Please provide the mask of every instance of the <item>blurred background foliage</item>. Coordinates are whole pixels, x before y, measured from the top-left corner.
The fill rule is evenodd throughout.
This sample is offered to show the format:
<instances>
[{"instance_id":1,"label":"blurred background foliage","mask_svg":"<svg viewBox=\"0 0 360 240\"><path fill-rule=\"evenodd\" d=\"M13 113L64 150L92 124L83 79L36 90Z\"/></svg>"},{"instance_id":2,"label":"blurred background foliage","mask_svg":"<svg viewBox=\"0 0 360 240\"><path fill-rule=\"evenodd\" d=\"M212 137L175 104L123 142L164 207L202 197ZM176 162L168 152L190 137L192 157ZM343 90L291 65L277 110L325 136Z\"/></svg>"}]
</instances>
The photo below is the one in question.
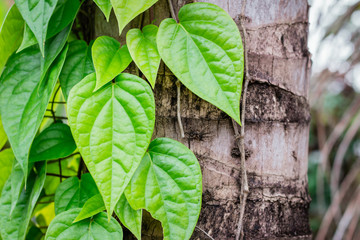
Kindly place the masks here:
<instances>
[{"instance_id":1,"label":"blurred background foliage","mask_svg":"<svg viewBox=\"0 0 360 240\"><path fill-rule=\"evenodd\" d=\"M360 0L309 0L310 10L309 16L310 20L309 45L313 63L310 91L310 103L312 116L309 146L309 190L312 200L310 211L310 222L314 238L319 240L326 239L341 240L360 239L360 137L360 4ZM54 216L52 203L54 192L43 193L42 200L34 214L34 222L38 224L33 226L32 231L38 231L40 236L44 230L42 226L47 226ZM70 176L77 175L74 162L79 160L75 157L64 162L64 168ZM0 0L0 22L2 22L13 0ZM54 175L59 171L54 164ZM50 178L49 181L58 181Z\"/></svg>"}]
</instances>

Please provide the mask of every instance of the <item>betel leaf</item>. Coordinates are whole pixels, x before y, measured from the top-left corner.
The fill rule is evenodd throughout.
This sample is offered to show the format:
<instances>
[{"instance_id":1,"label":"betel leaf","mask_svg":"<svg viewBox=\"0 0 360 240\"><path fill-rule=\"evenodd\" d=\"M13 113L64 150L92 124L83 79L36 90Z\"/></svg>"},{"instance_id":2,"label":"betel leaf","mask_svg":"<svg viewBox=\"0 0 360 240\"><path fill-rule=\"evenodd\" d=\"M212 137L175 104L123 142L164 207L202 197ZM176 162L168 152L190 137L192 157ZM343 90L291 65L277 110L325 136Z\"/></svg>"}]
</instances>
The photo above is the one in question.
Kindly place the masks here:
<instances>
[{"instance_id":1,"label":"betel leaf","mask_svg":"<svg viewBox=\"0 0 360 240\"><path fill-rule=\"evenodd\" d=\"M76 149L76 145L71 133L70 127L68 125L61 123L54 123L47 128L38 135L34 140L31 148L29 161L32 162L57 159L66 157L72 154Z\"/></svg>"},{"instance_id":2,"label":"betel leaf","mask_svg":"<svg viewBox=\"0 0 360 240\"><path fill-rule=\"evenodd\" d=\"M144 157L139 167L136 171L131 181L125 191L125 195L133 209L145 209L150 212L153 217L162 223L164 234L164 239L189 239L196 225L200 213L202 193L202 179L200 166L194 154L184 145L174 140L166 138L158 138L151 142L148 152Z\"/></svg>"},{"instance_id":3,"label":"betel leaf","mask_svg":"<svg viewBox=\"0 0 360 240\"><path fill-rule=\"evenodd\" d=\"M40 68L42 57L37 47L30 47L19 53L13 55L8 59L8 64L0 78L0 112L4 127L16 158L24 172L26 178L27 173L29 152L32 142L40 125L52 92L65 59L67 49L66 47L54 62L43 82L40 84L41 73Z\"/></svg>"},{"instance_id":4,"label":"betel leaf","mask_svg":"<svg viewBox=\"0 0 360 240\"><path fill-rule=\"evenodd\" d=\"M150 142L154 126L155 116L155 106L153 93L149 85L139 77L129 74L121 74L115 79L115 83L109 83L98 91L94 93L96 78L94 73L86 77L71 90L68 102L68 110L69 122L75 141L88 169L92 175L104 200L105 205L110 217L116 204L139 164Z\"/></svg>"},{"instance_id":5,"label":"betel leaf","mask_svg":"<svg viewBox=\"0 0 360 240\"><path fill-rule=\"evenodd\" d=\"M161 59L157 49L156 37L158 31L158 27L154 25L148 25L143 28L142 32L140 29L134 29L130 30L127 34L126 39L128 45L129 51L134 61L139 68L149 81L152 87L154 88Z\"/></svg>"},{"instance_id":6,"label":"betel leaf","mask_svg":"<svg viewBox=\"0 0 360 240\"><path fill-rule=\"evenodd\" d=\"M16 5L13 5L9 10L3 23L0 32L0 47L1 51L0 58L0 75L2 70L5 65L7 60L11 55L11 54L15 52L20 45L23 37L24 21Z\"/></svg>"},{"instance_id":7,"label":"betel leaf","mask_svg":"<svg viewBox=\"0 0 360 240\"><path fill-rule=\"evenodd\" d=\"M1 119L1 115L0 118L0 151L3 148L7 141L7 136L4 130L3 125Z\"/></svg>"},{"instance_id":8,"label":"betel leaf","mask_svg":"<svg viewBox=\"0 0 360 240\"><path fill-rule=\"evenodd\" d=\"M141 236L142 216L142 210L134 210L129 204L124 194L123 194L117 204L115 208L115 212L117 216L123 225L133 233L135 237L139 240L141 240Z\"/></svg>"},{"instance_id":9,"label":"betel leaf","mask_svg":"<svg viewBox=\"0 0 360 240\"><path fill-rule=\"evenodd\" d=\"M17 202L18 201L24 185L24 180L25 176L23 171L18 161L13 161L13 164L11 173L9 178L11 186L11 199L10 214L12 213L16 206Z\"/></svg>"},{"instance_id":10,"label":"betel leaf","mask_svg":"<svg viewBox=\"0 0 360 240\"><path fill-rule=\"evenodd\" d=\"M91 217L105 210L105 207L101 194L97 194L95 195L86 201L81 210L79 214L74 221L74 223Z\"/></svg>"},{"instance_id":11,"label":"betel leaf","mask_svg":"<svg viewBox=\"0 0 360 240\"><path fill-rule=\"evenodd\" d=\"M10 175L12 168L13 163L15 160L14 154L13 153L11 149L6 149L0 152L0 195L1 197L1 192L6 182Z\"/></svg>"},{"instance_id":12,"label":"betel leaf","mask_svg":"<svg viewBox=\"0 0 360 240\"><path fill-rule=\"evenodd\" d=\"M0 199L0 229L1 235L5 240L9 239L14 240L24 240L26 236L27 228L28 227L33 210L43 188L44 183L46 175L46 162L43 162L37 166L37 174L32 170L29 175L27 182L27 188L22 190L20 197L15 207L14 211L10 215L11 195L10 193L11 189L11 178L6 183L2 193L2 197Z\"/></svg>"},{"instance_id":13,"label":"betel leaf","mask_svg":"<svg viewBox=\"0 0 360 240\"><path fill-rule=\"evenodd\" d=\"M50 18L54 11L58 0L15 0L15 3L25 21L35 36L39 45L40 50L43 56L44 56L45 43L47 32L48 25L50 20Z\"/></svg>"},{"instance_id":14,"label":"betel leaf","mask_svg":"<svg viewBox=\"0 0 360 240\"><path fill-rule=\"evenodd\" d=\"M59 77L61 88L66 101L67 101L69 93L73 86L75 86L79 82L86 76L91 73L95 72L92 60L91 53L91 46L88 46L86 42L80 40L76 40L69 43L69 48L63 68L61 73Z\"/></svg>"},{"instance_id":15,"label":"betel leaf","mask_svg":"<svg viewBox=\"0 0 360 240\"><path fill-rule=\"evenodd\" d=\"M96 73L96 87L94 90L94 92L113 79L129 66L132 60L130 54L126 45L122 46L118 41L113 38L107 36L97 37L92 47L92 56Z\"/></svg>"},{"instance_id":16,"label":"betel leaf","mask_svg":"<svg viewBox=\"0 0 360 240\"><path fill-rule=\"evenodd\" d=\"M94 181L89 173L82 175L81 181L76 177L72 177L67 179L60 184L56 191L55 196L55 213L58 214L73 208L79 208L83 206L88 199L97 194L99 194L99 192Z\"/></svg>"},{"instance_id":17,"label":"betel leaf","mask_svg":"<svg viewBox=\"0 0 360 240\"><path fill-rule=\"evenodd\" d=\"M46 233L45 240L68 240L91 239L112 240L119 239L119 240L123 239L123 234L122 229L119 223L112 217L108 220L105 213L100 213L93 217L94 218L84 220L76 223L73 223L74 220L79 213L81 209L72 209L57 215L51 223Z\"/></svg>"},{"instance_id":18,"label":"betel leaf","mask_svg":"<svg viewBox=\"0 0 360 240\"><path fill-rule=\"evenodd\" d=\"M94 0L94 1L96 4L101 10L104 14L105 16L107 21L109 21L109 19L112 7L110 0Z\"/></svg>"},{"instance_id":19,"label":"betel leaf","mask_svg":"<svg viewBox=\"0 0 360 240\"><path fill-rule=\"evenodd\" d=\"M137 16L148 9L149 8L157 2L159 0L139 0L135 1L121 0L111 0L111 3L113 7L118 23L119 29L119 34L120 36L122 32L126 25Z\"/></svg>"},{"instance_id":20,"label":"betel leaf","mask_svg":"<svg viewBox=\"0 0 360 240\"><path fill-rule=\"evenodd\" d=\"M30 29L25 22L24 32L22 42L20 46L17 51L18 52L22 51L22 50L31 46L37 44L37 41L34 35Z\"/></svg>"},{"instance_id":21,"label":"betel leaf","mask_svg":"<svg viewBox=\"0 0 360 240\"><path fill-rule=\"evenodd\" d=\"M239 109L242 84L244 63L243 56L243 48L240 34L236 24L228 14L218 6L208 3L194 3L183 6L179 13L179 24L173 19L167 19L162 22L159 28L157 39L158 49L161 57L165 63L180 81L196 95L221 109L240 124L240 116Z\"/></svg>"},{"instance_id":22,"label":"betel leaf","mask_svg":"<svg viewBox=\"0 0 360 240\"><path fill-rule=\"evenodd\" d=\"M51 17L49 23L47 33L47 39L50 38L54 36L61 31L66 27L73 22L80 7L80 1L78 0L57 0L57 4Z\"/></svg>"}]
</instances>

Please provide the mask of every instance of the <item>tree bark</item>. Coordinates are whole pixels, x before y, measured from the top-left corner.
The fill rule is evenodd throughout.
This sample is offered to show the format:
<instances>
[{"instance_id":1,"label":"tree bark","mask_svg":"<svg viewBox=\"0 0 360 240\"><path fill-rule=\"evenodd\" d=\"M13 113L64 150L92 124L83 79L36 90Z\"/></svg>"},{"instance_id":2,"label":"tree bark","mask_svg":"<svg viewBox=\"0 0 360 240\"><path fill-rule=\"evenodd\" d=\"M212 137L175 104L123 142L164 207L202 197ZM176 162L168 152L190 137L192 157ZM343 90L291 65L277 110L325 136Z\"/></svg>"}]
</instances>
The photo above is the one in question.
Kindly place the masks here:
<instances>
[{"instance_id":1,"label":"tree bark","mask_svg":"<svg viewBox=\"0 0 360 240\"><path fill-rule=\"evenodd\" d=\"M249 73L252 80L249 84L246 109L245 152L250 191L246 206L244 221L244 239L311 239L311 234L308 221L308 210L310 201L307 184L308 140L310 119L308 99L310 63L307 47L308 27L308 5L306 0L248 0L243 15L241 12L243 1L237 0L206 0L218 5L228 12L239 26L242 21L247 33L246 51L248 55ZM160 68L155 90L156 108L156 124L153 137L167 137L175 139L185 144L195 153L202 167L203 179L203 199L200 217L192 239L210 239L199 228L204 230L215 239L235 239L236 230L239 217L240 169L240 152L236 144L231 119L215 107L200 99L182 85L181 102L181 114L185 132L185 138L181 139L177 120L176 105L176 79L168 69L162 64ZM109 35L125 43L125 34L129 29L154 22L157 26L164 18L171 17L167 0L161 0L143 14L142 23L140 16L131 22L122 35L118 36L117 23L113 13L108 24L98 8L94 8L95 14L93 38L103 35ZM151 218L149 214L145 214L143 226L143 239L162 239L161 224ZM195 2L190 0L173 0L176 12L186 3ZM134 73L134 65L128 70ZM129 232L126 238L131 239Z\"/></svg>"}]
</instances>

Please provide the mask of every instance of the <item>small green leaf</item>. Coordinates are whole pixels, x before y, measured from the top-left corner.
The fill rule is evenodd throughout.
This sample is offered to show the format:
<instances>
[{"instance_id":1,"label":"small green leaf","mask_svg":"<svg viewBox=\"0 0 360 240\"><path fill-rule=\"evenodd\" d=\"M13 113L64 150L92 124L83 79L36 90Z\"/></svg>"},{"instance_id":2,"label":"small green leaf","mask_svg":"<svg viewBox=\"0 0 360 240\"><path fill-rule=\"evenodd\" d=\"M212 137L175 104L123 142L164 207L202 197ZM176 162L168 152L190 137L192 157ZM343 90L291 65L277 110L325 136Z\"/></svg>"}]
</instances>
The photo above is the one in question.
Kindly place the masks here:
<instances>
[{"instance_id":1,"label":"small green leaf","mask_svg":"<svg viewBox=\"0 0 360 240\"><path fill-rule=\"evenodd\" d=\"M125 45L120 48L121 44L113 38L107 36L103 36L96 39L92 47L92 56L96 72L96 88L93 90L96 91L104 85L113 79L129 66L132 60L128 50L127 46Z\"/></svg>"},{"instance_id":2,"label":"small green leaf","mask_svg":"<svg viewBox=\"0 0 360 240\"><path fill-rule=\"evenodd\" d=\"M1 119L1 115L0 118L0 151L3 148L7 141L7 136L3 127L3 125Z\"/></svg>"},{"instance_id":3,"label":"small green leaf","mask_svg":"<svg viewBox=\"0 0 360 240\"><path fill-rule=\"evenodd\" d=\"M55 213L58 214L73 208L79 208L83 206L88 199L97 194L99 194L99 192L94 181L89 173L82 175L81 181L76 177L72 177L67 179L60 184L56 191L55 196Z\"/></svg>"},{"instance_id":4,"label":"small green leaf","mask_svg":"<svg viewBox=\"0 0 360 240\"><path fill-rule=\"evenodd\" d=\"M41 123L43 117L45 113L48 102L57 80L61 69L65 59L67 48L65 48L55 61L46 76L46 80L40 84L41 71L40 70L42 57L38 49L34 47L30 47L19 53L12 55L8 61L8 64L0 78L0 112L5 131L6 131L15 156L25 174L25 179L27 174L29 151L33 140Z\"/></svg>"},{"instance_id":5,"label":"small green leaf","mask_svg":"<svg viewBox=\"0 0 360 240\"><path fill-rule=\"evenodd\" d=\"M110 0L94 0L94 1L96 4L101 10L104 14L105 16L107 21L109 21L109 19L112 7Z\"/></svg>"},{"instance_id":6,"label":"small green leaf","mask_svg":"<svg viewBox=\"0 0 360 240\"><path fill-rule=\"evenodd\" d=\"M143 32L139 29L133 29L128 32L126 38L127 43L129 47L129 51L133 59L136 64L146 77L149 81L152 87L154 88L161 59L157 49L156 37L158 31L158 27L154 25L148 25L143 28Z\"/></svg>"},{"instance_id":7,"label":"small green leaf","mask_svg":"<svg viewBox=\"0 0 360 240\"><path fill-rule=\"evenodd\" d=\"M43 56L44 56L45 43L47 32L48 25L50 20L50 18L54 11L58 0L15 0L15 3L25 21L35 36L39 45L40 50Z\"/></svg>"},{"instance_id":8,"label":"small green leaf","mask_svg":"<svg viewBox=\"0 0 360 240\"><path fill-rule=\"evenodd\" d=\"M135 1L121 0L111 0L111 3L113 7L118 23L119 29L119 34L120 36L122 32L126 25L137 16L148 9L149 8L157 2L159 0L139 0Z\"/></svg>"},{"instance_id":9,"label":"small green leaf","mask_svg":"<svg viewBox=\"0 0 360 240\"><path fill-rule=\"evenodd\" d=\"M30 29L25 22L24 32L22 42L18 50L17 49L17 53L23 50L24 49L34 45L37 44L37 41L34 35Z\"/></svg>"},{"instance_id":10,"label":"small green leaf","mask_svg":"<svg viewBox=\"0 0 360 240\"><path fill-rule=\"evenodd\" d=\"M13 163L15 160L14 154L13 153L11 149L6 149L0 152L0 195L1 197L1 192L5 184L11 173Z\"/></svg>"},{"instance_id":11,"label":"small green leaf","mask_svg":"<svg viewBox=\"0 0 360 240\"><path fill-rule=\"evenodd\" d=\"M20 240L24 240L26 236L27 230L33 210L43 188L46 176L46 162L42 162L37 169L38 175L32 170L27 181L27 188L22 190L20 197L15 207L14 211L10 215L11 195L11 178L7 181L4 187L0 201L0 229L1 235L3 239Z\"/></svg>"},{"instance_id":12,"label":"small green leaf","mask_svg":"<svg viewBox=\"0 0 360 240\"><path fill-rule=\"evenodd\" d=\"M20 195L24 186L25 175L18 161L13 161L12 171L11 172L9 180L10 180L11 184L11 200L10 215L13 212L20 197Z\"/></svg>"},{"instance_id":13,"label":"small green leaf","mask_svg":"<svg viewBox=\"0 0 360 240\"><path fill-rule=\"evenodd\" d=\"M74 223L91 217L105 210L105 207L101 194L96 194L98 195L95 195L86 201L79 214L74 221Z\"/></svg>"},{"instance_id":14,"label":"small green leaf","mask_svg":"<svg viewBox=\"0 0 360 240\"><path fill-rule=\"evenodd\" d=\"M161 57L165 63L180 81L196 95L221 109L240 124L240 98L242 86L244 64L243 55L243 48L240 34L237 26L230 16L218 6L208 3L193 3L184 6L179 13L179 23L172 19L167 19L162 22L159 28L157 39L158 49Z\"/></svg>"},{"instance_id":15,"label":"small green leaf","mask_svg":"<svg viewBox=\"0 0 360 240\"><path fill-rule=\"evenodd\" d=\"M124 194L123 194L120 199L115 208L115 212L122 224L134 234L138 240L141 240L142 215L142 210L134 210L129 204Z\"/></svg>"},{"instance_id":16,"label":"small green leaf","mask_svg":"<svg viewBox=\"0 0 360 240\"><path fill-rule=\"evenodd\" d=\"M136 171L131 181L125 191L125 195L133 209L145 209L151 213L153 217L162 223L164 234L164 239L189 239L196 225L200 213L202 193L202 181L200 165L192 152L184 145L174 140L166 138L158 138L151 142L148 152L144 157L139 167Z\"/></svg>"},{"instance_id":17,"label":"small green leaf","mask_svg":"<svg viewBox=\"0 0 360 240\"><path fill-rule=\"evenodd\" d=\"M101 193L109 216L111 216L115 206L129 181L139 164L149 144L153 132L155 117L155 106L153 93L149 85L139 77L129 74L119 74L114 83L110 83L106 85L98 91L94 93L96 79L95 74L91 74L86 77L71 90L68 102L68 110L69 122L73 135L81 154Z\"/></svg>"},{"instance_id":18,"label":"small green leaf","mask_svg":"<svg viewBox=\"0 0 360 240\"><path fill-rule=\"evenodd\" d=\"M123 234L122 229L120 225L115 219L111 217L109 223L105 213L100 213L93 217L94 218L84 220L76 223L72 223L81 210L82 209L72 209L57 215L51 223L46 233L45 240L69 240L90 239L113 240L123 240Z\"/></svg>"},{"instance_id":19,"label":"small green leaf","mask_svg":"<svg viewBox=\"0 0 360 240\"><path fill-rule=\"evenodd\" d=\"M76 149L76 145L71 133L70 127L68 125L61 123L56 123L51 125L42 132L35 138L31 148L30 155L30 162L34 162L46 160L50 160L67 157L73 153Z\"/></svg>"},{"instance_id":20,"label":"small green leaf","mask_svg":"<svg viewBox=\"0 0 360 240\"><path fill-rule=\"evenodd\" d=\"M24 21L16 5L13 5L9 10L3 23L0 32L0 47L1 51L0 58L0 75L5 65L7 60L11 55L11 54L15 52L20 45L23 37Z\"/></svg>"},{"instance_id":21,"label":"small green leaf","mask_svg":"<svg viewBox=\"0 0 360 240\"><path fill-rule=\"evenodd\" d=\"M68 98L68 96L71 89L86 76L91 73L95 72L92 60L91 53L91 46L88 46L85 41L76 40L69 43L69 48L63 68L59 78L63 94L66 101Z\"/></svg>"}]
</instances>

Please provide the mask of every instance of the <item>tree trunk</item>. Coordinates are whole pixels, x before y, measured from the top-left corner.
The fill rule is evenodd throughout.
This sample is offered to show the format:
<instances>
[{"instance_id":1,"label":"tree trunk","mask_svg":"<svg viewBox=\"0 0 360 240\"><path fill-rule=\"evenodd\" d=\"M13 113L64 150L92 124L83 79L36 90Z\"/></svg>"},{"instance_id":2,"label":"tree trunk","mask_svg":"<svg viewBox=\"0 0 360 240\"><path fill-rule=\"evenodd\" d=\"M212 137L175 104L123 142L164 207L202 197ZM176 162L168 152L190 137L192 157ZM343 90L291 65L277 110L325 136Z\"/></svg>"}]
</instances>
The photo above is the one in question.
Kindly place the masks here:
<instances>
[{"instance_id":1,"label":"tree trunk","mask_svg":"<svg viewBox=\"0 0 360 240\"><path fill-rule=\"evenodd\" d=\"M308 95L310 64L307 46L308 24L308 7L307 0L248 0L243 15L241 11L243 2L239 0L207 0L218 5L228 12L239 26L241 20L247 32L246 51L248 55L249 71L252 80L249 85L246 109L245 146L246 161L250 191L246 206L244 221L244 239L311 239L311 234L308 221L308 210L310 201L307 184L308 139L310 116L309 112ZM181 140L176 114L176 79L162 63L155 88L156 110L156 125L153 137L167 137L175 139L185 144L195 153L202 167L203 179L203 202L199 222L191 239L209 239L198 228L202 229L215 239L234 239L239 218L240 168L240 152L235 141L234 132L230 118L215 107L197 97L182 86L181 101L181 114L186 137ZM157 25L165 18L170 17L167 0L160 0L157 4L133 21L124 32L132 28L146 25L153 21ZM125 43L125 34L118 36L117 23L113 13L108 24L99 9L94 8L95 16L92 38L102 35L112 36ZM146 214L143 225L143 239L162 239L161 224ZM176 12L185 4L194 1L188 0L173 0ZM129 71L134 71L134 65Z\"/></svg>"}]
</instances>

